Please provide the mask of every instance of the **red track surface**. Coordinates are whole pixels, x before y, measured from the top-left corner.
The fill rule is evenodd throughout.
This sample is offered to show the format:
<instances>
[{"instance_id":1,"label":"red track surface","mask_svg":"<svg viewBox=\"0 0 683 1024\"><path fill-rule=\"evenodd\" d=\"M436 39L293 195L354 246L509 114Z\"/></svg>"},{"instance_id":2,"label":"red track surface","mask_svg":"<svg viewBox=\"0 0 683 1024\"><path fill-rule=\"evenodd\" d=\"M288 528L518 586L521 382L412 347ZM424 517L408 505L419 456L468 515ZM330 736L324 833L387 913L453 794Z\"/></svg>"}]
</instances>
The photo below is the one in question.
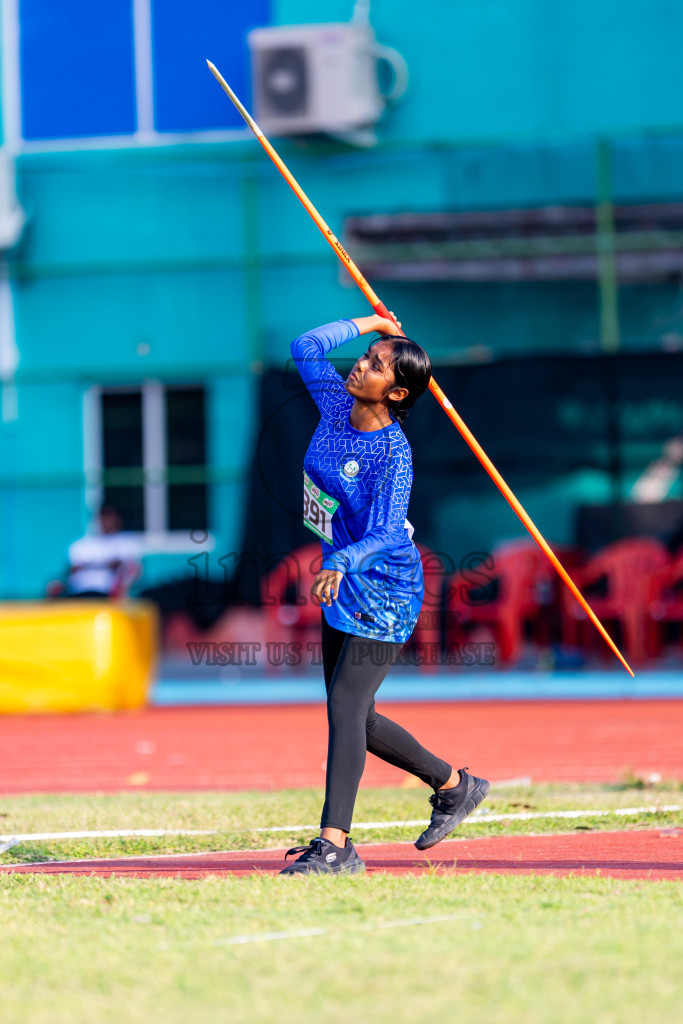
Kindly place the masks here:
<instances>
[{"instance_id":1,"label":"red track surface","mask_svg":"<svg viewBox=\"0 0 683 1024\"><path fill-rule=\"evenodd\" d=\"M117 791L137 787L153 789L266 789L323 786L327 733L324 706L169 708L111 715L0 716L0 745L3 752L0 793ZM450 703L381 705L381 710L404 725L436 753L492 781L530 775L534 781L616 781L627 771L683 779L683 700L640 700L636 701ZM362 784L369 786L402 785L406 776L370 755Z\"/></svg>"},{"instance_id":2,"label":"red track surface","mask_svg":"<svg viewBox=\"0 0 683 1024\"><path fill-rule=\"evenodd\" d=\"M507 836L443 842L429 852L418 853L411 844L358 845L359 851L370 873L418 874L429 868L456 874L475 873L594 875L647 880L683 880L683 829L666 830L570 834L543 836ZM276 874L283 865L284 851L258 851L253 853L235 852L193 855L52 863L0 868L2 872L111 876L200 878L209 875L250 875L255 873Z\"/></svg>"}]
</instances>

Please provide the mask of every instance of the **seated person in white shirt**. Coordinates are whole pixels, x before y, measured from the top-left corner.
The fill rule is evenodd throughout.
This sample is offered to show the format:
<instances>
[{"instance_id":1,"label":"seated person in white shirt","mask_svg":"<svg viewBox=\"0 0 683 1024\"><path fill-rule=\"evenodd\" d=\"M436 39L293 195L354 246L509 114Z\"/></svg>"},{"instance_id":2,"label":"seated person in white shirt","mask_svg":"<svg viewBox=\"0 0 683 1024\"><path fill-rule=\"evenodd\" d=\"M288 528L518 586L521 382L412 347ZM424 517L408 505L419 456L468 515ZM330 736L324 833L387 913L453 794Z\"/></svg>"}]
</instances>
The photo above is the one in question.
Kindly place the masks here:
<instances>
[{"instance_id":1,"label":"seated person in white shirt","mask_svg":"<svg viewBox=\"0 0 683 1024\"><path fill-rule=\"evenodd\" d=\"M138 543L130 534L122 531L122 519L117 509L112 506L102 506L99 515L99 533L88 534L72 543L68 549L69 567L66 584L53 583L48 586L48 596L89 598L117 598L126 596L131 585L140 574L140 553Z\"/></svg>"}]
</instances>

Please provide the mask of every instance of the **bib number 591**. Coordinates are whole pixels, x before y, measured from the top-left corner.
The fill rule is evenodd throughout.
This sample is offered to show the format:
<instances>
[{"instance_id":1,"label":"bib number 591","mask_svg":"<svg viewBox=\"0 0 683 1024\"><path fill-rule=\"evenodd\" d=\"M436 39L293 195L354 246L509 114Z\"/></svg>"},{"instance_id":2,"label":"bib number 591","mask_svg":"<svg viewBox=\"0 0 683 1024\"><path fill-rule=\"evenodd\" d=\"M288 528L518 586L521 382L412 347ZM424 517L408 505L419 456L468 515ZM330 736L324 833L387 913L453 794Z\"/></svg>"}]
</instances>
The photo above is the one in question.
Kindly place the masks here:
<instances>
[{"instance_id":1,"label":"bib number 591","mask_svg":"<svg viewBox=\"0 0 683 1024\"><path fill-rule=\"evenodd\" d=\"M306 473L304 473L303 514L303 521L305 526L326 542L332 544L332 518L338 506L339 502L317 487Z\"/></svg>"}]
</instances>

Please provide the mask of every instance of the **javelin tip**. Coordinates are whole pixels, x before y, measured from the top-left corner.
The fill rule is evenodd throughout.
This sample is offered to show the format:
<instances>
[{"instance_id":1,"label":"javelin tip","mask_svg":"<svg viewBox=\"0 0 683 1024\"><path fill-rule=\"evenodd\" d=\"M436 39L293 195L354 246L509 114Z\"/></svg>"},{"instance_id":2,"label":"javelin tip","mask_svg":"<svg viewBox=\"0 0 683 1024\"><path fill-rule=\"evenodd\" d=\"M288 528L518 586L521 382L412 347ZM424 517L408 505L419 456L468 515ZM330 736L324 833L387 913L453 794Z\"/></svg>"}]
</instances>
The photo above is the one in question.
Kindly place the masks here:
<instances>
[{"instance_id":1,"label":"javelin tip","mask_svg":"<svg viewBox=\"0 0 683 1024\"><path fill-rule=\"evenodd\" d=\"M261 130L225 80L221 74L212 62L206 59L207 66L244 120L258 138L261 139L263 135Z\"/></svg>"}]
</instances>

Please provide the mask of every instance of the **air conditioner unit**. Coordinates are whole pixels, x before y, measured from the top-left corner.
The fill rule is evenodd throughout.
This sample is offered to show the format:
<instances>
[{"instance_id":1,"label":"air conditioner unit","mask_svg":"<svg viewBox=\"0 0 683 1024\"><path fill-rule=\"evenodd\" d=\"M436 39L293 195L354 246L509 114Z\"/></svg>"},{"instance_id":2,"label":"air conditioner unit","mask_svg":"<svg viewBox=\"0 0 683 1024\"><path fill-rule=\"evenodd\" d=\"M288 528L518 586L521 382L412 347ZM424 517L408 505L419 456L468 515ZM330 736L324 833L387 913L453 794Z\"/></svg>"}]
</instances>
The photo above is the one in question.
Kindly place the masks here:
<instances>
[{"instance_id":1,"label":"air conditioner unit","mask_svg":"<svg viewBox=\"0 0 683 1024\"><path fill-rule=\"evenodd\" d=\"M395 51L377 44L372 28L368 24L330 23L252 29L248 37L251 52L255 118L266 134L343 133L376 123L384 109L387 97L380 93L377 71L377 59L385 59L393 64L395 77L394 94L401 78L405 76L405 64Z\"/></svg>"}]
</instances>

